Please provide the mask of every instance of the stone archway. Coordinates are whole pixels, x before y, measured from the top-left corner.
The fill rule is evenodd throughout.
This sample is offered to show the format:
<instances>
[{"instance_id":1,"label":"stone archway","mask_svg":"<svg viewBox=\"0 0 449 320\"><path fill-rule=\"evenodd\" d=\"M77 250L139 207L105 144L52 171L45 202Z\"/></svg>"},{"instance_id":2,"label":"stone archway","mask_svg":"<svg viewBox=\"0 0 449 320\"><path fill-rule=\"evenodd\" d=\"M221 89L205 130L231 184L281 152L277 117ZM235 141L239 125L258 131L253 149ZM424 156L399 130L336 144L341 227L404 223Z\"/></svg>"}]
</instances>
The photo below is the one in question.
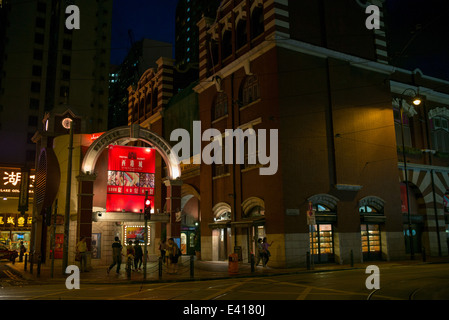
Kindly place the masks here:
<instances>
[{"instance_id":1,"label":"stone archway","mask_svg":"<svg viewBox=\"0 0 449 320\"><path fill-rule=\"evenodd\" d=\"M168 142L158 135L137 125L121 127L110 130L102 135L90 145L83 159L81 167L81 173L77 178L79 182L79 210L78 219L79 237L86 237L89 248L92 234L93 185L96 178L95 167L97 161L104 149L111 144L118 144L125 145L129 142L136 141L143 141L156 149L166 163L168 176L163 181L167 189L166 206L166 211L164 215L169 217L170 227L168 231L171 237L180 237L180 223L176 221L176 212L181 206L181 190L182 182L180 179L181 173L180 162L176 154L171 152L171 147Z\"/></svg>"},{"instance_id":2,"label":"stone archway","mask_svg":"<svg viewBox=\"0 0 449 320\"><path fill-rule=\"evenodd\" d=\"M176 154L171 152L171 147L168 142L158 135L147 129L144 129L137 124L131 126L121 127L113 129L101 135L98 139L94 141L85 154L81 168L83 173L88 175L92 173L95 167L96 162L102 151L109 145L115 143L125 144L129 142L138 140L146 142L156 149L162 157L167 165L168 169L168 179L173 180L177 179L181 176L180 162Z\"/></svg>"}]
</instances>

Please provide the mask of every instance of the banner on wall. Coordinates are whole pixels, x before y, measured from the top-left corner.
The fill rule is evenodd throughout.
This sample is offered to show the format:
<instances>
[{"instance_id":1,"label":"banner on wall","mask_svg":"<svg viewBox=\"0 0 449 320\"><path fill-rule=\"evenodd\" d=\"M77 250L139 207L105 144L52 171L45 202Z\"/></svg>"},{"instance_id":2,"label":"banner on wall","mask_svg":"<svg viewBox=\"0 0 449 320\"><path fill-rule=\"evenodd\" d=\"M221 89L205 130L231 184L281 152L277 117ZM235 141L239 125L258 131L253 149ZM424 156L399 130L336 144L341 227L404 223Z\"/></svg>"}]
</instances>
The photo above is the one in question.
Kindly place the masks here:
<instances>
[{"instance_id":1,"label":"banner on wall","mask_svg":"<svg viewBox=\"0 0 449 320\"><path fill-rule=\"evenodd\" d=\"M152 204L152 208L154 208L155 168L155 156L156 150L151 148L122 146L110 145L108 151L108 173L106 212L143 212L145 195L147 191Z\"/></svg>"},{"instance_id":2,"label":"banner on wall","mask_svg":"<svg viewBox=\"0 0 449 320\"><path fill-rule=\"evenodd\" d=\"M400 186L401 190L401 212L404 213L408 213L407 193L407 189L405 184L401 184Z\"/></svg>"}]
</instances>

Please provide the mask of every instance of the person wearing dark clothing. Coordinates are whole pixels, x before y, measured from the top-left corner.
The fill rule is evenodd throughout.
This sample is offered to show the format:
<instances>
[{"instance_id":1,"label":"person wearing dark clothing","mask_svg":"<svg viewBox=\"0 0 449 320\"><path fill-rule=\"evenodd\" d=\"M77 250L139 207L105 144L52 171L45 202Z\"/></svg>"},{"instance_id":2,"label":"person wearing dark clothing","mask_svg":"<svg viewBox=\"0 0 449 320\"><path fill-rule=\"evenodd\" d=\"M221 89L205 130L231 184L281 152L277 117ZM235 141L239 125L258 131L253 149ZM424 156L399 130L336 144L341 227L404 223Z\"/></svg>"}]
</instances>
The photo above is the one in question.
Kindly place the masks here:
<instances>
[{"instance_id":1,"label":"person wearing dark clothing","mask_svg":"<svg viewBox=\"0 0 449 320\"><path fill-rule=\"evenodd\" d=\"M24 245L22 240L20 243L20 249L19 247L20 253L19 258L19 262L23 262L23 257L26 251L26 247Z\"/></svg>"},{"instance_id":2,"label":"person wearing dark clothing","mask_svg":"<svg viewBox=\"0 0 449 320\"><path fill-rule=\"evenodd\" d=\"M135 270L141 270L143 254L142 248L139 243L140 242L136 240L135 242L134 249L135 252L134 263Z\"/></svg>"},{"instance_id":3,"label":"person wearing dark clothing","mask_svg":"<svg viewBox=\"0 0 449 320\"><path fill-rule=\"evenodd\" d=\"M263 258L262 263L263 261L263 267L267 267L266 266L268 262L269 258L271 255L270 250L269 252L268 247L270 247L274 241L272 241L269 245L266 237L264 237L262 242L263 254Z\"/></svg>"},{"instance_id":4,"label":"person wearing dark clothing","mask_svg":"<svg viewBox=\"0 0 449 320\"><path fill-rule=\"evenodd\" d=\"M116 264L117 266L116 273L119 274L121 264L122 260L122 248L123 248L118 237L115 237L115 241L112 245L113 261L113 263L108 267L107 271L108 275L110 271Z\"/></svg>"}]
</instances>

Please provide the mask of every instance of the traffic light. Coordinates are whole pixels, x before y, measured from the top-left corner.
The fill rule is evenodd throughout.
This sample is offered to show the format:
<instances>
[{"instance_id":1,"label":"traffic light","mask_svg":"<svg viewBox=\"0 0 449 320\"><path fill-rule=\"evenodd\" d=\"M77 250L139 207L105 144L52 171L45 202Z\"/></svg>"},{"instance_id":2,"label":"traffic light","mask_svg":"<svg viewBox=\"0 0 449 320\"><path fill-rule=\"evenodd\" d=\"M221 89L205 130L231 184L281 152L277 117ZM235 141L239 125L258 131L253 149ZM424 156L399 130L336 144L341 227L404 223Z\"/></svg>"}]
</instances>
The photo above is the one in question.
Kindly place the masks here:
<instances>
[{"instance_id":1,"label":"traffic light","mask_svg":"<svg viewBox=\"0 0 449 320\"><path fill-rule=\"evenodd\" d=\"M144 207L144 215L146 219L151 219L151 200L147 198L146 200L145 198Z\"/></svg>"}]
</instances>

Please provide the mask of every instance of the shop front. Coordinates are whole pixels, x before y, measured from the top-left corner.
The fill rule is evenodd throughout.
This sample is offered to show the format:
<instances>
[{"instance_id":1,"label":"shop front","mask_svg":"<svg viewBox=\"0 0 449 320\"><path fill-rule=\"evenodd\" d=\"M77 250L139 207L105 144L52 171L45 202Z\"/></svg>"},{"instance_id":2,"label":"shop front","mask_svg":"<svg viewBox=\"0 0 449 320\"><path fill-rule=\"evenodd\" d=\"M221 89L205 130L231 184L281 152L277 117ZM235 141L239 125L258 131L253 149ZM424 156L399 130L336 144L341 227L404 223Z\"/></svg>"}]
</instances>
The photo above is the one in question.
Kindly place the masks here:
<instances>
[{"instance_id":1,"label":"shop front","mask_svg":"<svg viewBox=\"0 0 449 320\"><path fill-rule=\"evenodd\" d=\"M374 261L382 259L382 242L381 235L383 227L384 227L386 218L384 214L384 203L382 199L375 197L366 197L359 202L359 210L361 225L361 240L363 260L366 261Z\"/></svg>"},{"instance_id":2,"label":"shop front","mask_svg":"<svg viewBox=\"0 0 449 320\"><path fill-rule=\"evenodd\" d=\"M21 242L22 242L29 252L31 235L32 215L22 215L18 213L0 213L0 243L6 245L9 249L14 250L19 250Z\"/></svg>"},{"instance_id":3,"label":"shop front","mask_svg":"<svg viewBox=\"0 0 449 320\"><path fill-rule=\"evenodd\" d=\"M19 168L2 167L0 170L0 244L5 244L9 249L18 250L22 241L25 246L29 252L31 235L32 219L32 205L34 177L34 172L26 171ZM22 181L27 181L26 185L22 186Z\"/></svg>"},{"instance_id":4,"label":"shop front","mask_svg":"<svg viewBox=\"0 0 449 320\"><path fill-rule=\"evenodd\" d=\"M335 262L334 239L334 224L337 219L335 208L322 204L314 204L313 207L315 214L316 224L311 226L309 234L311 250L312 256L314 263L330 263Z\"/></svg>"}]
</instances>

